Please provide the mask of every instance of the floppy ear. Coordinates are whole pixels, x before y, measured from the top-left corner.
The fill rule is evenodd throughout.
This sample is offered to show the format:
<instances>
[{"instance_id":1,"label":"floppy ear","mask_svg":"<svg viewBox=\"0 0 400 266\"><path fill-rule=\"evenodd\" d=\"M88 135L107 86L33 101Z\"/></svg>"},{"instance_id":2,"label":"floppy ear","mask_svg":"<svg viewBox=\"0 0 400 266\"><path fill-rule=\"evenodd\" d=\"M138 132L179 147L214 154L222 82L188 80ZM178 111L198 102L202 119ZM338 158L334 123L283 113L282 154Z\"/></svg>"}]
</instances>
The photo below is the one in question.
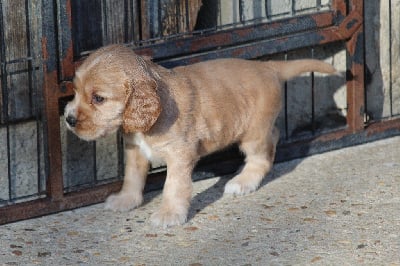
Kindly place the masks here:
<instances>
[{"instance_id":1,"label":"floppy ear","mask_svg":"<svg viewBox=\"0 0 400 266\"><path fill-rule=\"evenodd\" d=\"M147 80L143 80L139 81L134 84L128 81L125 85L128 93L128 97L126 102L126 106L123 115L123 121L122 125L125 133L144 132L148 131L152 127L156 121L161 112L161 106L160 99L157 93L157 84L155 80L151 79Z\"/></svg>"}]
</instances>

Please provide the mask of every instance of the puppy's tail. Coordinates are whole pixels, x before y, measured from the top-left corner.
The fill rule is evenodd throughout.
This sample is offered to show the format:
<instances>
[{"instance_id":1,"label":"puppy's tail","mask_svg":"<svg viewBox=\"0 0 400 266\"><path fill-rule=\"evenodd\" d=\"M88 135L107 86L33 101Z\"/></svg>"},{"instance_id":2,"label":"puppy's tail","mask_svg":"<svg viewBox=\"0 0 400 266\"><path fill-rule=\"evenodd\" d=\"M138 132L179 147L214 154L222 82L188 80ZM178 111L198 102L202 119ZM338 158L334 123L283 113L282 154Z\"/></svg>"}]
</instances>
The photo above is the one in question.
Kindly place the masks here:
<instances>
[{"instance_id":1,"label":"puppy's tail","mask_svg":"<svg viewBox=\"0 0 400 266\"><path fill-rule=\"evenodd\" d=\"M330 74L337 74L337 71L332 65L322 61L313 59L300 59L302 60L280 61L269 61L272 63L272 67L277 71L279 77L282 81L286 81L291 79L303 73L308 72L318 72Z\"/></svg>"}]
</instances>

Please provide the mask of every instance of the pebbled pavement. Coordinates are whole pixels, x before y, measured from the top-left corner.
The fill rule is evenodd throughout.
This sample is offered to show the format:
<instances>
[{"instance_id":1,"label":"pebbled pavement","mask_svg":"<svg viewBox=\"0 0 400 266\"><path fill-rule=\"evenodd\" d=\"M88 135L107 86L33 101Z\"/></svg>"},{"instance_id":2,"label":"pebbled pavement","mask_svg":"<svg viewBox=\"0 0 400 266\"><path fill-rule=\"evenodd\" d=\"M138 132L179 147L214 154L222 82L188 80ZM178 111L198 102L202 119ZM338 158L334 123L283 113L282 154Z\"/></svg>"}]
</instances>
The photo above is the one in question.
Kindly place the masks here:
<instances>
[{"instance_id":1,"label":"pebbled pavement","mask_svg":"<svg viewBox=\"0 0 400 266\"><path fill-rule=\"evenodd\" d=\"M208 265L400 265L400 136L388 139L282 163L276 164L258 191L244 197L223 196L224 185L232 176L216 177L194 183L194 196L188 222L182 226L165 229L153 228L148 218L160 203L160 191L146 194L144 205L133 211L125 213L116 213L103 210L104 203L57 214L0 226L0 265L189 265L193 266Z\"/></svg>"}]
</instances>

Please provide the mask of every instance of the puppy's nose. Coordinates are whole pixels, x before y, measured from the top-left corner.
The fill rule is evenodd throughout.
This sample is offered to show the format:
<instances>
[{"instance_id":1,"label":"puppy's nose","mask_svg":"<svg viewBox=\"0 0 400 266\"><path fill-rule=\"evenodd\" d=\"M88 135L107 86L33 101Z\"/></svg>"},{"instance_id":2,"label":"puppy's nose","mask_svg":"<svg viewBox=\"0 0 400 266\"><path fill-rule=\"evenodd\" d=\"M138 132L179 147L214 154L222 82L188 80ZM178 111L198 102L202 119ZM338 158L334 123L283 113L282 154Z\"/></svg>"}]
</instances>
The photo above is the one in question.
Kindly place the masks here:
<instances>
[{"instance_id":1,"label":"puppy's nose","mask_svg":"<svg viewBox=\"0 0 400 266\"><path fill-rule=\"evenodd\" d=\"M69 126L74 127L76 126L77 120L74 116L70 115L69 114L66 118L66 121Z\"/></svg>"}]
</instances>

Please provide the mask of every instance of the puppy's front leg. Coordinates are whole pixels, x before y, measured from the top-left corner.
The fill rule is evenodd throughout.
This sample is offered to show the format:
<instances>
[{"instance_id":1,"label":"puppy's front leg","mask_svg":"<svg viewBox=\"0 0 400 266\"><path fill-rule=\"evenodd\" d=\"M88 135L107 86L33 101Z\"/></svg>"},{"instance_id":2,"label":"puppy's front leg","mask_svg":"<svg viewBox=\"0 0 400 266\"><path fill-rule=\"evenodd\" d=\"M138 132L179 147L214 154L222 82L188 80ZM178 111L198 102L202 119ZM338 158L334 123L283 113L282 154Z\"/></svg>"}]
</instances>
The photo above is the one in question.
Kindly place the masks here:
<instances>
[{"instance_id":1,"label":"puppy's front leg","mask_svg":"<svg viewBox=\"0 0 400 266\"><path fill-rule=\"evenodd\" d=\"M143 202L143 191L149 167L149 163L145 156L141 154L140 148L133 144L127 143L125 146L125 154L126 158L125 173L122 189L119 193L112 195L108 197L105 204L105 208L116 211L127 211L137 207Z\"/></svg>"},{"instance_id":2,"label":"puppy's front leg","mask_svg":"<svg viewBox=\"0 0 400 266\"><path fill-rule=\"evenodd\" d=\"M174 159L167 160L167 177L164 185L162 202L160 209L151 216L151 223L156 226L166 227L185 223L186 221L192 195L192 182L191 178L192 172L195 162L181 158L175 155Z\"/></svg>"}]
</instances>

